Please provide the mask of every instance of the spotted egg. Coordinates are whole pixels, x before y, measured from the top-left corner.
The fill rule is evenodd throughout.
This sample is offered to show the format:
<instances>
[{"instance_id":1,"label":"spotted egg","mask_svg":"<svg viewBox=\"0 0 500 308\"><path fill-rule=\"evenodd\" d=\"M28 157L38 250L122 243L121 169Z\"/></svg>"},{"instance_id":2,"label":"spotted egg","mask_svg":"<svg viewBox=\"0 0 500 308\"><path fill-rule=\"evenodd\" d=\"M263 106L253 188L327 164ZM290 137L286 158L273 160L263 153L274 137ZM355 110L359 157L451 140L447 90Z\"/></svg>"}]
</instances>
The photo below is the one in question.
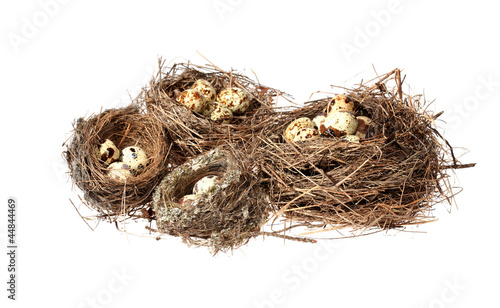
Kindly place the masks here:
<instances>
[{"instance_id":1,"label":"spotted egg","mask_svg":"<svg viewBox=\"0 0 500 308\"><path fill-rule=\"evenodd\" d=\"M313 128L315 127L315 123L310 119L306 117L302 117L295 120L288 125L284 132L284 136L286 140L291 141L293 141L295 136L300 129L305 128Z\"/></svg>"},{"instance_id":2,"label":"spotted egg","mask_svg":"<svg viewBox=\"0 0 500 308\"><path fill-rule=\"evenodd\" d=\"M369 117L363 116L358 116L357 119L358 123L357 130L355 135L359 137L361 139L363 139L371 137L373 130L373 122Z\"/></svg>"},{"instance_id":3,"label":"spotted egg","mask_svg":"<svg viewBox=\"0 0 500 308\"><path fill-rule=\"evenodd\" d=\"M178 203L180 206L185 208L190 206L199 196L200 195L190 194L189 194L184 196L178 200Z\"/></svg>"},{"instance_id":4,"label":"spotted egg","mask_svg":"<svg viewBox=\"0 0 500 308\"><path fill-rule=\"evenodd\" d=\"M222 105L218 104L216 104L215 108L211 114L211 120L225 124L230 124L232 119L233 115L233 114L230 109L229 109Z\"/></svg>"},{"instance_id":5,"label":"spotted egg","mask_svg":"<svg viewBox=\"0 0 500 308\"><path fill-rule=\"evenodd\" d=\"M348 141L352 143L360 143L360 138L358 136L354 135L346 135L342 137L342 139Z\"/></svg>"},{"instance_id":6,"label":"spotted egg","mask_svg":"<svg viewBox=\"0 0 500 308\"><path fill-rule=\"evenodd\" d=\"M308 127L298 130L293 139L294 142L309 141L315 140L319 138L320 138L320 134L318 130L315 128Z\"/></svg>"},{"instance_id":7,"label":"spotted egg","mask_svg":"<svg viewBox=\"0 0 500 308\"><path fill-rule=\"evenodd\" d=\"M107 175L112 179L120 182L124 182L124 181L133 176L131 167L129 165L122 162L114 162L107 167L108 171Z\"/></svg>"},{"instance_id":8,"label":"spotted egg","mask_svg":"<svg viewBox=\"0 0 500 308\"><path fill-rule=\"evenodd\" d=\"M141 148L137 146L130 146L123 149L122 152L121 161L126 164L130 166L133 171L140 171L146 167L149 163L149 159L147 153Z\"/></svg>"},{"instance_id":9,"label":"spotted egg","mask_svg":"<svg viewBox=\"0 0 500 308\"><path fill-rule=\"evenodd\" d=\"M207 117L210 117L213 111L215 110L216 104L215 102L211 102L211 103L206 104L205 108L203 109L202 114Z\"/></svg>"},{"instance_id":10,"label":"spotted egg","mask_svg":"<svg viewBox=\"0 0 500 308\"><path fill-rule=\"evenodd\" d=\"M340 111L333 112L328 115L324 123L325 130L321 132L323 135L327 135L331 136L340 137L347 135L352 135L356 133L358 122L356 118L352 112L340 110Z\"/></svg>"},{"instance_id":11,"label":"spotted egg","mask_svg":"<svg viewBox=\"0 0 500 308\"><path fill-rule=\"evenodd\" d=\"M217 95L217 101L219 104L224 106L230 110L235 114L241 114L245 112L249 108L250 104L250 97L248 93L243 89L236 87L231 87L223 90Z\"/></svg>"},{"instance_id":12,"label":"spotted egg","mask_svg":"<svg viewBox=\"0 0 500 308\"><path fill-rule=\"evenodd\" d=\"M106 165L114 162L118 160L120 156L120 152L119 150L111 140L107 139L102 139L104 140L100 140L95 148L95 154L98 160L99 160L105 163Z\"/></svg>"},{"instance_id":13,"label":"spotted egg","mask_svg":"<svg viewBox=\"0 0 500 308\"><path fill-rule=\"evenodd\" d=\"M324 112L315 116L312 121L314 122L315 126L318 130L320 129L326 119L327 115L328 114Z\"/></svg>"},{"instance_id":14,"label":"spotted egg","mask_svg":"<svg viewBox=\"0 0 500 308\"><path fill-rule=\"evenodd\" d=\"M216 101L216 91L215 89L210 82L204 79L199 79L194 82L194 83L191 88L192 89L196 90L203 94L205 98L208 103L212 103Z\"/></svg>"},{"instance_id":15,"label":"spotted egg","mask_svg":"<svg viewBox=\"0 0 500 308\"><path fill-rule=\"evenodd\" d=\"M345 95L338 95L336 96L330 100L327 106L327 114L329 114L336 111L348 111L353 113L355 109L355 107L354 103L352 99Z\"/></svg>"},{"instance_id":16,"label":"spotted egg","mask_svg":"<svg viewBox=\"0 0 500 308\"><path fill-rule=\"evenodd\" d=\"M194 111L199 113L203 113L204 109L207 108L207 101L204 96L200 91L193 89L187 89L179 94L176 99L180 104Z\"/></svg>"},{"instance_id":17,"label":"spotted egg","mask_svg":"<svg viewBox=\"0 0 500 308\"><path fill-rule=\"evenodd\" d=\"M209 193L213 191L217 184L220 183L221 179L219 176L213 175L209 175L202 178L197 182L196 183L193 188L193 194L197 195L205 193Z\"/></svg>"}]
</instances>

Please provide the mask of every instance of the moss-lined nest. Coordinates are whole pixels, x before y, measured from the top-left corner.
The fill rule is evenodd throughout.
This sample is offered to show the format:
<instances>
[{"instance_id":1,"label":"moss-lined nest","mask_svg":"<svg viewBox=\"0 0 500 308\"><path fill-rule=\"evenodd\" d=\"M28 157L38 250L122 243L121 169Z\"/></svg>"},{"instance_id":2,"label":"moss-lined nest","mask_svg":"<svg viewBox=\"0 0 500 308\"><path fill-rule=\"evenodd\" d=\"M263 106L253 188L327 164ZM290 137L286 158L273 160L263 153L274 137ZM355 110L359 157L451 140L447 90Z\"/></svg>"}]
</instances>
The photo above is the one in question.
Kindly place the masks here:
<instances>
[{"instance_id":1,"label":"moss-lined nest","mask_svg":"<svg viewBox=\"0 0 500 308\"><path fill-rule=\"evenodd\" d=\"M344 89L345 93L355 102L356 114L370 117L375 123L373 136L358 143L352 143L340 138L326 137L311 141L299 142L287 142L281 135L292 120L302 117L312 118L325 110L330 98L307 102L302 108L286 112L274 129L281 133L267 138L256 151L260 159L262 170L270 180L270 195L278 216L282 214L289 221L312 228L311 232L344 228L350 228L355 231L384 230L422 223L433 220L431 213L434 205L443 201L449 201L453 196L447 171L451 169L469 167L473 165L461 165L455 158L452 149L435 128L434 123L441 113L434 115L427 110L428 105L421 95L403 94L400 70L395 70L352 89Z\"/></svg>"},{"instance_id":2,"label":"moss-lined nest","mask_svg":"<svg viewBox=\"0 0 500 308\"><path fill-rule=\"evenodd\" d=\"M150 83L149 87L142 92L142 102L149 113L154 114L162 119L163 124L166 129L166 138L173 144L172 155L179 157L193 157L211 150L227 141L235 143L242 141L250 141L260 132L268 129L277 115L275 108L278 97L285 97L282 92L260 84L244 75L232 71L226 72L214 66L200 66L188 63L178 63L166 69L160 59L158 73ZM223 124L219 122L212 121L210 117L193 111L177 103L176 98L181 92L190 88L197 79L204 79L210 82L218 94L224 88L233 87L244 88L251 98L250 106L243 114L235 115L231 124Z\"/></svg>"},{"instance_id":3,"label":"moss-lined nest","mask_svg":"<svg viewBox=\"0 0 500 308\"><path fill-rule=\"evenodd\" d=\"M261 182L251 161L240 152L229 147L219 147L195 158L176 168L161 181L154 193L153 200L153 206L156 216L156 225L160 233L164 233L182 238L186 243L198 246L207 246L214 254L218 252L236 248L246 243L251 238L259 233L261 226L267 221L269 208L268 192L262 189ZM192 194L193 187L197 181L206 176L218 176L221 180L209 191L203 192L191 203L179 204L179 200L186 195Z\"/></svg>"},{"instance_id":4,"label":"moss-lined nest","mask_svg":"<svg viewBox=\"0 0 500 308\"><path fill-rule=\"evenodd\" d=\"M66 149L64 155L68 164L73 183L83 192L87 206L98 211L102 217L122 215L131 216L139 210L147 210L147 204L152 200L152 192L164 176L175 164L168 155L170 144L166 141L163 127L159 121L154 117L144 114L136 104L120 109L110 109L87 118L79 118L74 122L72 138L66 143ZM105 139L110 139L120 150L129 146L139 146L149 155L149 165L135 176L129 178L124 182L118 181L109 177L107 167L95 154L96 147Z\"/></svg>"}]
</instances>

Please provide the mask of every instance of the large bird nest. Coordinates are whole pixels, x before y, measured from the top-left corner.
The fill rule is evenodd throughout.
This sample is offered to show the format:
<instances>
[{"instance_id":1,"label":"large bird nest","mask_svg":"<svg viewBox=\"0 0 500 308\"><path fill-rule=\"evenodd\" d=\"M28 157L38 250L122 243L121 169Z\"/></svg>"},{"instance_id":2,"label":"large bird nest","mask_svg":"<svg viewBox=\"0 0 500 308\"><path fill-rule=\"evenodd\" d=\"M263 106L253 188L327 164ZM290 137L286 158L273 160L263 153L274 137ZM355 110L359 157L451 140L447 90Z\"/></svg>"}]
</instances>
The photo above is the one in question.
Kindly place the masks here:
<instances>
[{"instance_id":1,"label":"large bird nest","mask_svg":"<svg viewBox=\"0 0 500 308\"><path fill-rule=\"evenodd\" d=\"M441 113L433 114L427 110L428 104L421 95L411 95L403 93L400 71L396 69L369 82L363 83L353 89L342 89L356 103L356 114L370 117L376 123L373 137L362 140L358 143L351 143L339 138L323 137L317 140L296 143L285 141L282 134L289 123L300 117L312 117L324 111L331 98L310 101L300 108L285 112L273 129L280 133L264 137L256 150L264 176L269 178L271 201L275 207L277 218L281 215L292 224L306 226L313 232L320 230L333 230L345 228L360 232L400 228L407 225L426 223L433 220L432 213L433 205L445 201L450 201L454 194L449 184L449 169L469 167L474 165L463 165L455 159L453 150L436 129L434 122Z\"/></svg>"},{"instance_id":2,"label":"large bird nest","mask_svg":"<svg viewBox=\"0 0 500 308\"><path fill-rule=\"evenodd\" d=\"M166 174L171 169L175 167L175 162L169 155L170 144L166 141L163 127L157 118L143 113L138 105L131 105L124 108L107 110L87 118L79 118L73 123L73 135L66 144L65 156L73 183L83 192L84 201L87 206L99 212L98 217L102 218L131 217L138 211L149 210L148 205L152 197L152 192ZM120 150L129 146L140 146L149 156L149 165L140 173L124 182L114 180L109 177L106 164L99 160L95 153L96 147L104 139L110 139Z\"/></svg>"}]
</instances>

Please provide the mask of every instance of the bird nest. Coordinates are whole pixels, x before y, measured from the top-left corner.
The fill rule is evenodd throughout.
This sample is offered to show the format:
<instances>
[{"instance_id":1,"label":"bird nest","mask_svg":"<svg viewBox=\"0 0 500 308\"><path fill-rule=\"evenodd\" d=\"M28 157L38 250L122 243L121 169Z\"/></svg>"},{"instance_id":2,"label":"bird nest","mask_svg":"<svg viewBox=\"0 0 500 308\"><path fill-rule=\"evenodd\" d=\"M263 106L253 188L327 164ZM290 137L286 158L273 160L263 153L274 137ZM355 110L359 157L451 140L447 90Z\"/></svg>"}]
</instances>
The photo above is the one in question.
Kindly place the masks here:
<instances>
[{"instance_id":1,"label":"bird nest","mask_svg":"<svg viewBox=\"0 0 500 308\"><path fill-rule=\"evenodd\" d=\"M408 225L425 223L433 220L431 213L434 205L443 201L450 201L454 194L449 184L449 170L474 166L461 164L455 158L453 150L436 129L434 122L442 113L433 114L427 110L428 105L421 95L411 95L403 93L400 71L396 69L369 82L363 83L353 89L344 89L345 93L355 103L357 115L369 116L374 121L372 137L364 139L359 143L352 143L340 138L324 137L316 140L301 142L286 142L281 133L263 140L256 151L264 177L269 179L270 198L276 210L276 217L282 216L293 224L313 229L305 233L346 228L363 233L368 230L384 230L398 228ZM301 108L285 112L273 129L282 133L293 120L302 117L311 118L324 111L332 97L308 102Z\"/></svg>"},{"instance_id":2,"label":"bird nest","mask_svg":"<svg viewBox=\"0 0 500 308\"><path fill-rule=\"evenodd\" d=\"M153 206L155 213L157 231L182 238L186 243L198 246L207 246L214 254L218 252L236 248L246 243L251 238L259 233L261 226L267 221L269 209L268 192L262 188L261 181L252 162L239 151L230 146L218 147L185 163L175 169L163 179L154 192L153 201ZM193 188L198 181L207 176L216 176L221 179L213 188L200 194L193 202L181 204L180 199L187 195L192 194Z\"/></svg>"},{"instance_id":3,"label":"bird nest","mask_svg":"<svg viewBox=\"0 0 500 308\"><path fill-rule=\"evenodd\" d=\"M169 152L170 144L166 141L163 127L157 118L143 113L138 105L131 105L124 108L107 110L87 118L79 118L74 122L72 137L65 143L66 149L64 153L73 183L82 191L86 205L100 213L98 217L127 216L133 216L138 210L148 210L147 205L151 200L153 191L165 175L175 166L175 162L170 159ZM149 165L138 174L129 178L124 182L113 179L108 176L109 171L106 165L97 157L95 152L97 147L104 139L109 139L120 149L130 146L137 146L143 149L149 156Z\"/></svg>"},{"instance_id":4,"label":"bird nest","mask_svg":"<svg viewBox=\"0 0 500 308\"><path fill-rule=\"evenodd\" d=\"M251 141L259 133L268 129L273 123L277 115L275 107L279 97L286 98L286 95L278 90L262 85L246 76L233 71L227 72L213 65L209 66L200 66L188 63L178 63L166 69L160 59L158 73L151 81L148 88L144 90L141 97L142 103L147 111L161 119L166 131L166 139L173 144L171 155L182 158L193 157L203 154L228 141L234 143ZM193 111L181 105L176 101L176 97L183 91L189 89L199 78L209 81L217 92L229 87L238 87L244 89L250 96L250 106L244 113L233 117L231 125L212 121L210 117Z\"/></svg>"}]
</instances>

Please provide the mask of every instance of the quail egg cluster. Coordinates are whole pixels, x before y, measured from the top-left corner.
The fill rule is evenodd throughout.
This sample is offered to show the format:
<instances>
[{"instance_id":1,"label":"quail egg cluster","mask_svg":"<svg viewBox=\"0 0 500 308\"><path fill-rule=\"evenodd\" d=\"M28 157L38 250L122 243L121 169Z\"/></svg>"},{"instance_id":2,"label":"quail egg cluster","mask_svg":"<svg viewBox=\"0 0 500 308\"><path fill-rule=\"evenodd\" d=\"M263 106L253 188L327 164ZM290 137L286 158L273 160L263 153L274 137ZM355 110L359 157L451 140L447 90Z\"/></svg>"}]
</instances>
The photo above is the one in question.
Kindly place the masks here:
<instances>
[{"instance_id":1,"label":"quail egg cluster","mask_svg":"<svg viewBox=\"0 0 500 308\"><path fill-rule=\"evenodd\" d=\"M107 176L111 179L121 182L125 182L129 178L138 175L145 167L149 165L149 158L146 152L141 148L137 146L132 146L126 147L120 151L112 141L108 139L100 140L95 149L95 154L98 160L107 167Z\"/></svg>"},{"instance_id":2,"label":"quail egg cluster","mask_svg":"<svg viewBox=\"0 0 500 308\"><path fill-rule=\"evenodd\" d=\"M326 107L326 111L317 115L312 119L305 117L299 118L290 123L284 132L285 139L291 142L309 141L319 139L321 136L326 137L333 137L340 138L349 142L358 143L363 139L371 137L373 133L373 121L369 118L365 116L355 116L355 106L354 101L345 95L337 95L329 101Z\"/></svg>"},{"instance_id":3,"label":"quail egg cluster","mask_svg":"<svg viewBox=\"0 0 500 308\"><path fill-rule=\"evenodd\" d=\"M211 119L212 121L225 124L231 123L234 115L242 114L249 108L251 99L249 94L244 89L237 87L228 87L217 93L214 87L209 81L202 79L197 79L191 87L191 88L183 91L177 96L176 101L180 104Z\"/></svg>"},{"instance_id":4,"label":"quail egg cluster","mask_svg":"<svg viewBox=\"0 0 500 308\"><path fill-rule=\"evenodd\" d=\"M220 177L216 175L209 175L202 178L196 182L192 190L192 194L188 194L184 196L178 200L178 204L182 207L187 207L193 202L205 194L211 194L216 187L221 181Z\"/></svg>"}]
</instances>

